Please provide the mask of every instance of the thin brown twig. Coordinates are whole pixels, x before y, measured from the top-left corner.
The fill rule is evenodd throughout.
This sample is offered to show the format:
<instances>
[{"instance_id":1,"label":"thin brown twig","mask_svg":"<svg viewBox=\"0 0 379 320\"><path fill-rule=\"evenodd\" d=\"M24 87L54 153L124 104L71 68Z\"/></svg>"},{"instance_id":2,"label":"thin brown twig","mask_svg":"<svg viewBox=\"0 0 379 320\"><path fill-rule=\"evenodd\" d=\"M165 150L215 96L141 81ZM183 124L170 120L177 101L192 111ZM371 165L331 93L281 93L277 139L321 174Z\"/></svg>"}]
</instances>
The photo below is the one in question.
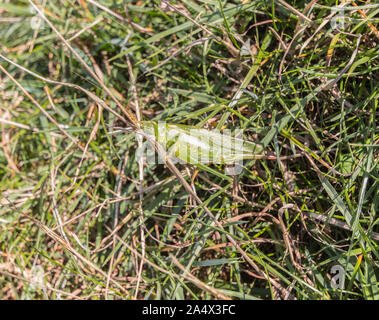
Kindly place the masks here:
<instances>
[{"instance_id":1,"label":"thin brown twig","mask_svg":"<svg viewBox=\"0 0 379 320\"><path fill-rule=\"evenodd\" d=\"M348 63L334 80L327 84L321 89L325 90L329 90L332 89L346 72L352 65L358 52L359 46L361 39L362 35L359 35L357 39L356 47Z\"/></svg>"},{"instance_id":2,"label":"thin brown twig","mask_svg":"<svg viewBox=\"0 0 379 320\"><path fill-rule=\"evenodd\" d=\"M140 234L141 238L142 256L145 256L145 241L144 224L143 201L143 179L144 181L143 172L144 164L142 151L143 143L143 137L140 135L136 135L137 142L140 153L137 160L138 164L139 172L139 184L138 188L139 194L139 206ZM139 104L135 78L131 62L129 56L127 56L126 59L128 67L129 75L134 103L136 110L137 122L142 120L140 105ZM134 299L136 299L138 294L139 285L141 280L144 261L142 258L139 268L138 273L138 277Z\"/></svg>"},{"instance_id":3,"label":"thin brown twig","mask_svg":"<svg viewBox=\"0 0 379 320\"><path fill-rule=\"evenodd\" d=\"M146 33L151 35L152 33L150 29L148 28L144 28L132 21L129 21L129 19L126 19L117 13L104 6L97 2L93 0L87 0L87 1L104 11L118 19L122 21L130 23L132 27L140 32Z\"/></svg>"},{"instance_id":4,"label":"thin brown twig","mask_svg":"<svg viewBox=\"0 0 379 320\"><path fill-rule=\"evenodd\" d=\"M296 15L300 17L310 23L313 23L313 21L302 13L293 7L283 0L278 0L279 4L280 3L291 11Z\"/></svg>"}]
</instances>

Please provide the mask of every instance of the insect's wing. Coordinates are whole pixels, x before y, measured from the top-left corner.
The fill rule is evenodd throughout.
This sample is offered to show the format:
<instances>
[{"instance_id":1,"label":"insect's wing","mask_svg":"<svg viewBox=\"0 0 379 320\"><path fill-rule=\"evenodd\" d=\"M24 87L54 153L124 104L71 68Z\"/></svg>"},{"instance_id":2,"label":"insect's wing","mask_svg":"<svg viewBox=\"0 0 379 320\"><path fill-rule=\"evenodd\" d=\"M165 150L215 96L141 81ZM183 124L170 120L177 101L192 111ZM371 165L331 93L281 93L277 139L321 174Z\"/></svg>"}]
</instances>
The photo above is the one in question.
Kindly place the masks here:
<instances>
[{"instance_id":1,"label":"insect's wing","mask_svg":"<svg viewBox=\"0 0 379 320\"><path fill-rule=\"evenodd\" d=\"M196 165L200 163L205 164L209 163L224 164L232 164L247 158L252 158L253 156L262 152L262 148L257 144L234 137L227 131L221 132L214 130L209 130L198 128L165 123L161 123L147 122L144 126L144 130L154 137L155 141L159 143L166 151L169 155L174 156L185 162Z\"/></svg>"},{"instance_id":2,"label":"insect's wing","mask_svg":"<svg viewBox=\"0 0 379 320\"><path fill-rule=\"evenodd\" d=\"M262 147L257 144L238 138L232 136L230 132L226 131L221 133L215 130L198 129L189 129L182 131L179 139L180 143L180 149L183 153L183 156L179 158L184 158L184 153L187 159L190 159L191 163L197 162L206 163L231 164L253 156L262 152Z\"/></svg>"}]
</instances>

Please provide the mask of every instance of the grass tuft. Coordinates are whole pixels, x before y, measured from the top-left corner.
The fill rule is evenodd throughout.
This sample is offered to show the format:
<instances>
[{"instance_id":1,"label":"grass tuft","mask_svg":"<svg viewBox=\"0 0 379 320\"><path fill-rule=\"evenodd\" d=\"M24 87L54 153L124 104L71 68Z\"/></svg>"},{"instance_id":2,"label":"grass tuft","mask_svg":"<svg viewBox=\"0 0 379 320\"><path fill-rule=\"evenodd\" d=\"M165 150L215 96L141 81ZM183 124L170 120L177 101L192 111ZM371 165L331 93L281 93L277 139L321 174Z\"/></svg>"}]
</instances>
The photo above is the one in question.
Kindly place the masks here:
<instances>
[{"instance_id":1,"label":"grass tuft","mask_svg":"<svg viewBox=\"0 0 379 320\"><path fill-rule=\"evenodd\" d=\"M180 1L32 0L1 0L0 9L0 299L379 299L378 279L379 207L379 80L379 5L372 1L337 1L191 0ZM155 164L138 160L140 121L161 121L207 129L243 131L243 138L261 145L267 158L245 160L242 172L235 176L226 175L224 164L167 163Z\"/></svg>"}]
</instances>

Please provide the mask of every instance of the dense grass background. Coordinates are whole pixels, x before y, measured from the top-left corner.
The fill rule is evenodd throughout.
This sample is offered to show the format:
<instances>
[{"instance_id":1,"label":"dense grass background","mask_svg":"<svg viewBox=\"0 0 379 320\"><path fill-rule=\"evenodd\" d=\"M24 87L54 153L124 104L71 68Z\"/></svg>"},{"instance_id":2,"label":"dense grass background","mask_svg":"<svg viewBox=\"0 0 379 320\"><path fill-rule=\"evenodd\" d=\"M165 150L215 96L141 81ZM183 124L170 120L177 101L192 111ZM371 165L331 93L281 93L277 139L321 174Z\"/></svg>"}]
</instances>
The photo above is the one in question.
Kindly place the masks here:
<instances>
[{"instance_id":1,"label":"dense grass background","mask_svg":"<svg viewBox=\"0 0 379 320\"><path fill-rule=\"evenodd\" d=\"M29 1L0 0L0 295L1 299L240 299L378 299L378 225L379 191L378 152L379 42L378 21L379 5L373 1L272 1L210 0L162 1L87 1L83 0L37 1L46 17L67 42L62 40L45 20L43 24ZM143 119L187 124L205 128L243 129L245 139L262 143L267 154L278 154L278 160L245 161L243 172L234 178L226 175L222 165L203 166L177 165L178 170L191 187L192 194L166 165L143 164L143 200L139 193L140 174L135 154L137 145L133 127L118 118L127 116L110 96L110 91L128 114L140 111ZM343 288L332 289L332 268L337 265L345 272ZM246 257L231 243L230 238L241 247ZM344 6L344 11L332 10L335 5ZM223 225L216 225L209 212ZM97 77L84 67L83 60Z\"/></svg>"}]
</instances>

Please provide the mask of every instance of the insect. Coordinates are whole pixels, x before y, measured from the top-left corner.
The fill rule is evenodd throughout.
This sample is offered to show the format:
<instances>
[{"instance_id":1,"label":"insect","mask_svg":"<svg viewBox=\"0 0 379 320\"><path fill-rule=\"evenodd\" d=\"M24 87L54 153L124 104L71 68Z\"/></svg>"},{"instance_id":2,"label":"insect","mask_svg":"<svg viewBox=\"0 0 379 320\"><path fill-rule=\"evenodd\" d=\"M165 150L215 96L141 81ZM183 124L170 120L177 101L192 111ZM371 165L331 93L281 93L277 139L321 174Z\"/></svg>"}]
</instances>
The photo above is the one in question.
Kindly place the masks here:
<instances>
[{"instance_id":1,"label":"insect","mask_svg":"<svg viewBox=\"0 0 379 320\"><path fill-rule=\"evenodd\" d=\"M225 131L209 130L191 126L162 122L142 121L141 125L143 132L147 136L156 144L158 143L166 152L168 156L174 157L179 162L193 164L193 165L214 163L215 164L234 164L242 161L246 159L278 159L274 156L267 156L262 154L263 148L260 144L251 142L238 137L238 133L242 133L237 131L237 137L231 135L230 131ZM155 152L151 148L150 152ZM150 143L150 148L153 147Z\"/></svg>"}]
</instances>

